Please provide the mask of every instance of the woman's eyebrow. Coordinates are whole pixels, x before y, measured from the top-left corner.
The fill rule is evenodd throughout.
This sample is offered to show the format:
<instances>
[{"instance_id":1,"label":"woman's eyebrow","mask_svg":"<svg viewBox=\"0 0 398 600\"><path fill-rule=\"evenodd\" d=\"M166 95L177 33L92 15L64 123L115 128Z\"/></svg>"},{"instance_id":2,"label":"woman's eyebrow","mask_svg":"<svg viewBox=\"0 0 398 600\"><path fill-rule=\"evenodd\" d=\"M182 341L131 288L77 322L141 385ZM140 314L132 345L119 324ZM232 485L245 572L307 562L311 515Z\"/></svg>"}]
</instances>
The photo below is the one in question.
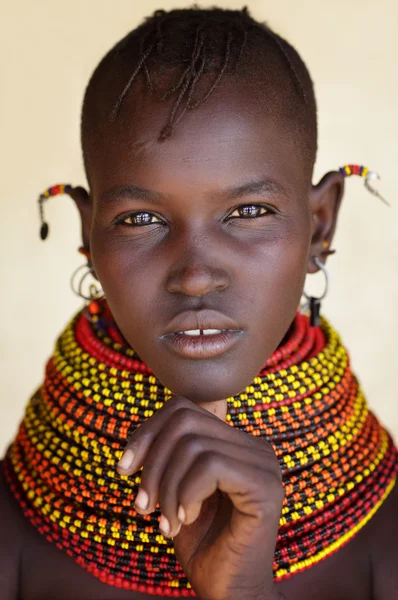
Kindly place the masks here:
<instances>
[{"instance_id":1,"label":"woman's eyebrow","mask_svg":"<svg viewBox=\"0 0 398 600\"><path fill-rule=\"evenodd\" d=\"M281 184L274 180L268 179L261 179L247 182L226 188L220 191L212 192L208 195L209 200L216 201L236 200L241 197L249 195L270 195L287 194L286 190ZM146 189L131 184L126 186L116 186L103 193L99 198L99 204L116 204L126 199L144 200L150 203L155 203L167 197L159 192Z\"/></svg>"},{"instance_id":2,"label":"woman's eyebrow","mask_svg":"<svg viewBox=\"0 0 398 600\"><path fill-rule=\"evenodd\" d=\"M286 194L286 191L282 185L275 180L267 179L252 180L236 186L229 187L219 192L214 192L209 196L213 199L218 200L232 200L249 195L269 195Z\"/></svg>"},{"instance_id":3,"label":"woman's eyebrow","mask_svg":"<svg viewBox=\"0 0 398 600\"><path fill-rule=\"evenodd\" d=\"M161 193L149 190L131 184L126 186L116 186L111 188L100 195L98 202L100 204L117 204L126 199L130 199L145 200L153 203L160 200L165 197Z\"/></svg>"}]
</instances>

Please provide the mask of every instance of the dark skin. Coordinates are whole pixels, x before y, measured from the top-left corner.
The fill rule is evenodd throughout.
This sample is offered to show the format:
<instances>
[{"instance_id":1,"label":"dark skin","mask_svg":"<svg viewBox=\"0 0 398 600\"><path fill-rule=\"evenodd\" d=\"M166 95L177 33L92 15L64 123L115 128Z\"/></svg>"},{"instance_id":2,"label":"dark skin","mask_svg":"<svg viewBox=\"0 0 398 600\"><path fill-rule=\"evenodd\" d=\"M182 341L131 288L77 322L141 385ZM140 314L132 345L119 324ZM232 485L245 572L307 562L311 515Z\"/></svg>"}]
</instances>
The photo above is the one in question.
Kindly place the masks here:
<instances>
[{"instance_id":1,"label":"dark skin","mask_svg":"<svg viewBox=\"0 0 398 600\"><path fill-rule=\"evenodd\" d=\"M250 383L289 330L300 300L306 274L317 271L313 256L322 257L323 241L332 241L343 191L343 179L339 172L329 172L318 185L312 186L309 171L289 129L268 114L258 112L256 101L248 92L225 87L181 123L174 137L161 145L155 140L168 111L167 105L133 105L106 135L106 143L97 144L90 161L90 195L81 187L72 192L82 218L83 242L122 334L175 396L133 434L127 446L133 459L118 471L128 476L144 466L140 489L148 496L148 507L140 513L151 513L159 501L162 514L169 524L176 555L201 600L357 600L387 600L398 595L397 563L398 499L396 488L374 517L347 545L310 569L275 584L272 580L272 560L284 494L279 465L270 444L226 425L226 399ZM37 533L24 517L1 481L1 513L6 516L0 543L2 597L6 600L63 600L148 599L154 596L116 589L101 583ZM214 359L191 360L174 355L161 339L171 320L185 310L215 309L232 319L243 333L233 348ZM119 195L100 200L108 190L131 184L152 191L152 201ZM219 192L257 179L267 179L266 191L233 197ZM149 225L135 226L133 212L150 214ZM257 206L248 218L238 207Z\"/></svg>"}]
</instances>

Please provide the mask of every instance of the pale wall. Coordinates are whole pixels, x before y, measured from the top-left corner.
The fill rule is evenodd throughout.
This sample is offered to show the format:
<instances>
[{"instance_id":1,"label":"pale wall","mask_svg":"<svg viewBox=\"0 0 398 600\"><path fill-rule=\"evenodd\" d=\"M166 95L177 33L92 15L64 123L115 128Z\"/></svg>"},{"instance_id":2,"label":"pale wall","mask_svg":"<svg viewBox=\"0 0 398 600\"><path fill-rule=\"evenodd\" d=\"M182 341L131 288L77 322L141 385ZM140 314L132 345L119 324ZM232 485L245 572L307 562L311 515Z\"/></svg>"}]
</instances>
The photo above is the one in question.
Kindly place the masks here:
<instances>
[{"instance_id":1,"label":"pale wall","mask_svg":"<svg viewBox=\"0 0 398 600\"><path fill-rule=\"evenodd\" d=\"M94 67L107 49L156 8L184 7L186 2L114 0L1 1L0 25L1 94L0 103L2 176L0 181L1 307L0 335L1 345L0 453L12 437L29 395L42 378L45 360L51 352L55 338L80 303L69 289L69 277L82 258L76 251L79 244L78 214L68 197L55 198L46 208L53 232L45 244L39 238L37 195L48 186L57 182L85 183L79 144L79 120L83 89ZM398 56L398 4L396 0L323 2L319 0L284 0L264 1L249 0L247 4L255 16L267 21L295 45L307 63L315 81L319 107L319 152L314 179L346 162L363 162L382 174L381 188L393 205L390 209L366 192L358 177L348 180L335 243L337 254L328 261L332 286L323 311L343 337L372 408L398 439L397 342L398 267L397 128L398 85L396 63ZM219 1L222 7L241 8L243 3L235 1Z\"/></svg>"}]
</instances>

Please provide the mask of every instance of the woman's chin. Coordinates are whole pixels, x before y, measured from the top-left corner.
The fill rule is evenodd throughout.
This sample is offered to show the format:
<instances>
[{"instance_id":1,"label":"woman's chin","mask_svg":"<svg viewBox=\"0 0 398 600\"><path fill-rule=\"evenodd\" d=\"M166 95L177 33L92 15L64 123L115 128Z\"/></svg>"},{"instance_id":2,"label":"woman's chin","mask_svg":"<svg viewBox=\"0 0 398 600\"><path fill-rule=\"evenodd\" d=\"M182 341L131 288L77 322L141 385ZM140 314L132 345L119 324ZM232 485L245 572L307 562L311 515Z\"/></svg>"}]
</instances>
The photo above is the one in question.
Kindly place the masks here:
<instances>
[{"instance_id":1,"label":"woman's chin","mask_svg":"<svg viewBox=\"0 0 398 600\"><path fill-rule=\"evenodd\" d=\"M253 377L247 382L237 378L235 381L224 381L219 378L203 377L194 381L184 378L177 381L162 381L163 385L170 389L174 395L184 397L195 403L213 402L235 396L242 392L246 386L252 382Z\"/></svg>"}]
</instances>

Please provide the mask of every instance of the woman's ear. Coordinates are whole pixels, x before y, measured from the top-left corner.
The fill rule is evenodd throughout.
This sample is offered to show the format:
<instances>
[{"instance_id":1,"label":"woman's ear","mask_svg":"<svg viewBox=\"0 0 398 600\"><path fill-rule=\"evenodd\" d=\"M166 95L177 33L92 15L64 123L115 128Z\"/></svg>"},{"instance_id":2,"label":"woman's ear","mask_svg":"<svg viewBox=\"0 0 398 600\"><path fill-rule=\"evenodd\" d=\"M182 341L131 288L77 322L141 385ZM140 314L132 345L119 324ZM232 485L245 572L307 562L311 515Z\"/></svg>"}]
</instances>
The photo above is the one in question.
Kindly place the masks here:
<instances>
[{"instance_id":1,"label":"woman's ear","mask_svg":"<svg viewBox=\"0 0 398 600\"><path fill-rule=\"evenodd\" d=\"M336 227L338 214L344 191L344 176L338 171L331 171L324 175L317 185L313 185L310 198L310 207L312 214L312 236L310 256L311 257L307 268L308 273L314 273L319 270L312 259L315 255L325 262L327 255L325 249L331 244Z\"/></svg>"},{"instance_id":2,"label":"woman's ear","mask_svg":"<svg viewBox=\"0 0 398 600\"><path fill-rule=\"evenodd\" d=\"M90 253L90 233L92 217L92 202L89 194L85 188L79 186L77 187L73 187L68 193L73 200L74 200L79 212L81 220L82 240L84 250Z\"/></svg>"}]
</instances>

